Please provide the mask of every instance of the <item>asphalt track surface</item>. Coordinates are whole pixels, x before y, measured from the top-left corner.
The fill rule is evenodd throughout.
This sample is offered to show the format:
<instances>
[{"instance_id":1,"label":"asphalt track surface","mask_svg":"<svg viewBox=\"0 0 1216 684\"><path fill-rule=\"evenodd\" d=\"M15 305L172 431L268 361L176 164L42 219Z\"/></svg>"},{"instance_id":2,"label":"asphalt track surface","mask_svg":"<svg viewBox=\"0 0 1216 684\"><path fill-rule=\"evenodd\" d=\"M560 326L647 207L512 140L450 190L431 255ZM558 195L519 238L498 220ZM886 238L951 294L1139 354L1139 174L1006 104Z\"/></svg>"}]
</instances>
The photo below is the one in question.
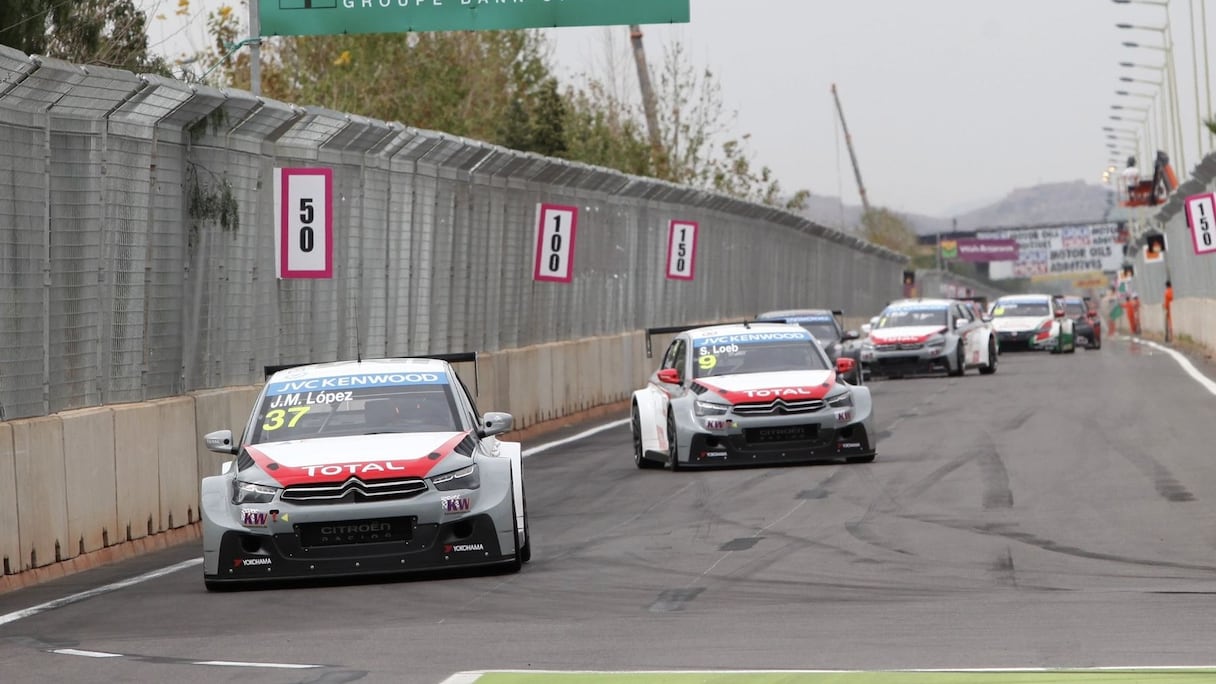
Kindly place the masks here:
<instances>
[{"instance_id":1,"label":"asphalt track surface","mask_svg":"<svg viewBox=\"0 0 1216 684\"><path fill-rule=\"evenodd\" d=\"M1126 339L1108 341L1101 351L1055 356L1041 353L1003 354L997 375L884 380L872 384L881 439L875 463L690 472L640 471L633 466L626 425L538 453L525 460L535 556L521 573L292 585L212 595L203 589L196 543L0 597L0 682L442 682L458 672L481 670L882 670L964 668L1202 667L1216 662L1216 396L1162 351ZM185 562L188 567L51 609L30 607Z\"/></svg>"}]
</instances>

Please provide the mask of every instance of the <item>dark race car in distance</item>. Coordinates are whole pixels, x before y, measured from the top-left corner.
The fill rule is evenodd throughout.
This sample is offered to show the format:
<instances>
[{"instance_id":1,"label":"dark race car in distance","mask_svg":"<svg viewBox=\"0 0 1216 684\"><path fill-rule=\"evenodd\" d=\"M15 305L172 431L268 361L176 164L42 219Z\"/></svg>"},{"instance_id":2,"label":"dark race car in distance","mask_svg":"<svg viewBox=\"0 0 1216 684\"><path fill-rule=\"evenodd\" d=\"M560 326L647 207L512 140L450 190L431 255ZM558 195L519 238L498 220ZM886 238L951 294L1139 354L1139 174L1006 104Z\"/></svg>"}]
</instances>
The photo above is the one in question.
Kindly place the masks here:
<instances>
[{"instance_id":1,"label":"dark race car in distance","mask_svg":"<svg viewBox=\"0 0 1216 684\"><path fill-rule=\"evenodd\" d=\"M856 330L845 330L843 324L843 312L839 310L819 309L791 309L769 311L756 316L756 322L780 322L798 325L808 331L821 345L833 364L840 358L852 358L855 364L855 371L844 379L855 384L861 381L860 348L855 342L861 338Z\"/></svg>"},{"instance_id":2,"label":"dark race car in distance","mask_svg":"<svg viewBox=\"0 0 1216 684\"><path fill-rule=\"evenodd\" d=\"M1096 310L1090 307L1088 302L1080 296L1065 296L1063 299L1066 315L1074 320L1074 332L1077 344L1084 344L1087 349L1097 350L1101 348L1101 332L1102 326Z\"/></svg>"}]
</instances>

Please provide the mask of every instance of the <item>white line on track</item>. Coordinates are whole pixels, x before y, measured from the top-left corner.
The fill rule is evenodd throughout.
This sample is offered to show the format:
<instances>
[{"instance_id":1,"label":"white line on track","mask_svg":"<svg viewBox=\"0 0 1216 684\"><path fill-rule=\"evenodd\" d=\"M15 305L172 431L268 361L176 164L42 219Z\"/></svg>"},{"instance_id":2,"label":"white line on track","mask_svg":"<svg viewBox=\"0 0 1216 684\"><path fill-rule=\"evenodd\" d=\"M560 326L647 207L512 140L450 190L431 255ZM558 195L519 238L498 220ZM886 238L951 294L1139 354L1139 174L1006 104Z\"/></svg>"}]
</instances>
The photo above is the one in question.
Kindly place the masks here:
<instances>
[{"instance_id":1,"label":"white line on track","mask_svg":"<svg viewBox=\"0 0 1216 684\"><path fill-rule=\"evenodd\" d=\"M0 616L0 626L7 624L97 596L170 574L202 563L202 558L195 558L106 585L67 596L6 614ZM535 446L522 452L524 458L558 447L573 443L607 430L620 427L628 423L628 419L624 419L598 426L569 437ZM240 664L247 667L274 667L274 665ZM282 667L317 667L312 665L285 665ZM82 651L72 655L83 655ZM207 664L224 664L217 662Z\"/></svg>"},{"instance_id":2,"label":"white line on track","mask_svg":"<svg viewBox=\"0 0 1216 684\"><path fill-rule=\"evenodd\" d=\"M521 456L525 458L558 447L579 441L607 430L623 426L628 424L629 419L622 419L613 422L598 426L572 436L526 449L522 452Z\"/></svg>"},{"instance_id":3,"label":"white line on track","mask_svg":"<svg viewBox=\"0 0 1216 684\"><path fill-rule=\"evenodd\" d=\"M202 563L202 558L195 558L113 583L60 598L0 616L0 626L103 594L108 593L182 570Z\"/></svg>"},{"instance_id":4,"label":"white line on track","mask_svg":"<svg viewBox=\"0 0 1216 684\"><path fill-rule=\"evenodd\" d=\"M279 669L314 669L323 667L319 665L305 664L275 663L247 662L234 661L194 661L192 665L254 668Z\"/></svg>"},{"instance_id":5,"label":"white line on track","mask_svg":"<svg viewBox=\"0 0 1216 684\"><path fill-rule=\"evenodd\" d=\"M54 649L50 652L62 655L71 655L94 658L106 658L123 657L123 654L92 651L68 648Z\"/></svg>"},{"instance_id":6,"label":"white line on track","mask_svg":"<svg viewBox=\"0 0 1216 684\"><path fill-rule=\"evenodd\" d=\"M1145 345L1169 355L1176 361L1187 374L1210 393L1216 396L1216 382L1206 376L1194 367L1190 360L1181 353L1152 341L1133 337L1132 341Z\"/></svg>"},{"instance_id":7,"label":"white line on track","mask_svg":"<svg viewBox=\"0 0 1216 684\"><path fill-rule=\"evenodd\" d=\"M550 670L498 670L468 671L453 674L440 684L474 684L483 676L490 674L588 675L735 675L760 675L775 674L790 675L813 674L932 673L938 674L961 673L1058 673L1160 671L1185 673L1207 671L1216 667L1210 666L1118 666L1046 668L1040 667L1006 668L948 668L856 670L810 669L702 670L572 670L568 671Z\"/></svg>"}]
</instances>

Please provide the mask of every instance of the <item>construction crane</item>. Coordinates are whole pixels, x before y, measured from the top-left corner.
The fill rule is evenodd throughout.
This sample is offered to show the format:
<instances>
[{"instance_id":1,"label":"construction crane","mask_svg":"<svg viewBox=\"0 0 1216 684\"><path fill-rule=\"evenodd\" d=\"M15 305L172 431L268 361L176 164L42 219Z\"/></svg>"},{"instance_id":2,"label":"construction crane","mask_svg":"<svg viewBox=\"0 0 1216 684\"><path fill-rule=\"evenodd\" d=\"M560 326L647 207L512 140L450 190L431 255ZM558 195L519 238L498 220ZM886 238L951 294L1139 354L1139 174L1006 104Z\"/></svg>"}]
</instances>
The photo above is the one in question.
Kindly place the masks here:
<instances>
[{"instance_id":1,"label":"construction crane","mask_svg":"<svg viewBox=\"0 0 1216 684\"><path fill-rule=\"evenodd\" d=\"M832 83L831 90L840 120L841 126L843 130L846 144L851 161L856 180L864 214L869 214L870 207L858 164L851 137L849 133L835 83Z\"/></svg>"}]
</instances>

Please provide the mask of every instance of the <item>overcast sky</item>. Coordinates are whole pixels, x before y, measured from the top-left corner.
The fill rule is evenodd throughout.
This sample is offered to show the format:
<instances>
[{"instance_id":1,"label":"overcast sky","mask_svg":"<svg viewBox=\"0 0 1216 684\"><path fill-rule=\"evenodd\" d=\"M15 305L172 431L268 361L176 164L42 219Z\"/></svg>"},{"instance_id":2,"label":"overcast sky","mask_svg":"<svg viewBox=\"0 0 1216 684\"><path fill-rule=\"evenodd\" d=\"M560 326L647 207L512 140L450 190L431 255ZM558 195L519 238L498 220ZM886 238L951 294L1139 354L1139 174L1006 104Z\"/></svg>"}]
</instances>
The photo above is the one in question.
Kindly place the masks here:
<instances>
[{"instance_id":1,"label":"overcast sky","mask_svg":"<svg viewBox=\"0 0 1216 684\"><path fill-rule=\"evenodd\" d=\"M1166 9L1155 0L1129 4L1096 0L691 0L692 22L684 25L643 27L652 71L661 64L664 49L679 40L692 62L717 74L727 109L737 113L737 135L748 133L755 162L772 167L784 188L840 197L853 204L860 202L829 89L837 84L870 203L898 210L944 217L1002 198L1012 190L1040 183L1081 180L1097 184L1112 155L1103 126L1125 127L1147 147L1147 138L1161 138L1157 93L1161 70L1121 68L1120 61L1157 66L1164 64L1164 50L1124 47L1122 41L1164 46ZM1208 136L1199 134L1198 118L1209 114L1203 66L1203 32L1196 30L1197 55L1191 54L1191 7L1197 22L1205 0L1169 0L1186 168L1174 160L1181 177L1212 147ZM626 27L551 29L556 59L570 74L589 72L604 76L609 33L614 34L622 50L627 40ZM153 21L152 42L158 44L182 28L172 18ZM1115 105L1152 108L1145 125L1109 120L1111 115L1143 118L1147 114L1110 109ZM193 0L194 26L164 44L177 46L202 24L199 0ZM144 5L172 16L174 1L141 0ZM1119 30L1118 21L1149 27L1145 30ZM1192 58L1200 57L1198 101ZM1144 97L1115 95L1120 89L1144 93ZM1216 4L1207 21L1216 29ZM1143 82L1120 82L1120 76Z\"/></svg>"}]
</instances>

